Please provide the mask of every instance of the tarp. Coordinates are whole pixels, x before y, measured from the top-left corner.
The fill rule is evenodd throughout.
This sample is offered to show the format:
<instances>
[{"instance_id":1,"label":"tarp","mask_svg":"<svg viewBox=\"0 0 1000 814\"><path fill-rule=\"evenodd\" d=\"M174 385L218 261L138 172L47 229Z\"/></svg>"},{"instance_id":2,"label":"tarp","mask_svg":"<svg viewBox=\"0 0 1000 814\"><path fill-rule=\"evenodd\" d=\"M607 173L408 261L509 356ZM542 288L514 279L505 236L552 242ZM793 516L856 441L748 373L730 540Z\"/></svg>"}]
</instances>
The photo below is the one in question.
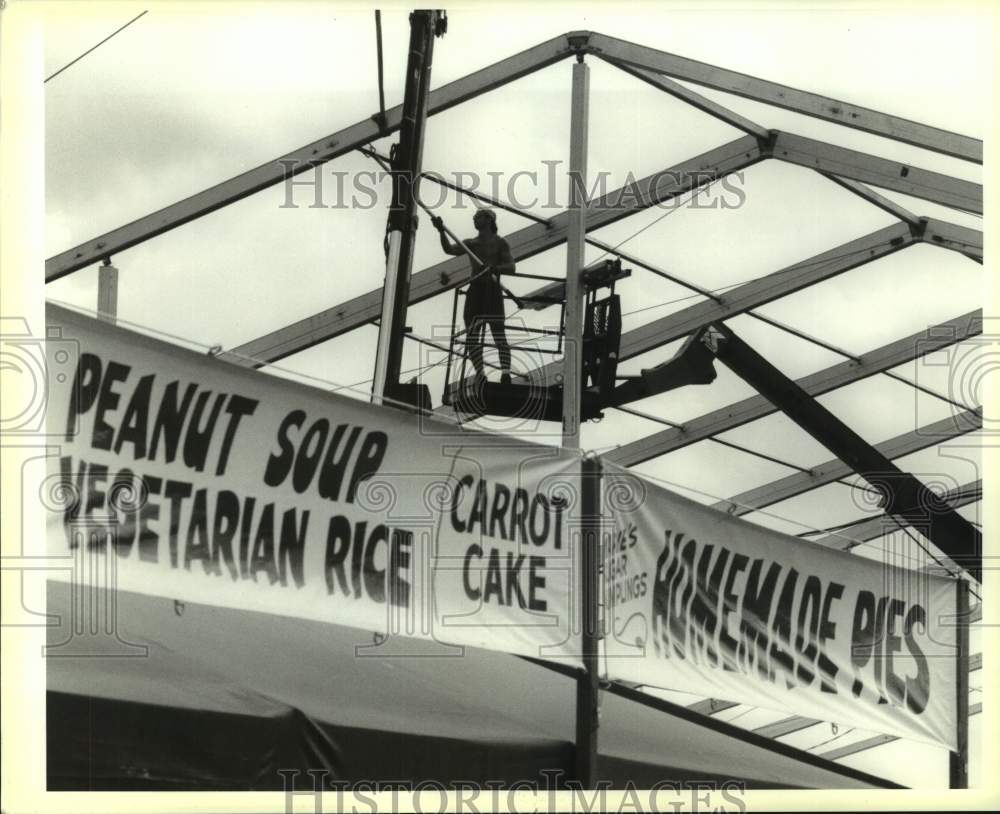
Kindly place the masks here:
<instances>
[{"instance_id":1,"label":"tarp","mask_svg":"<svg viewBox=\"0 0 1000 814\"><path fill-rule=\"evenodd\" d=\"M744 521L683 497L611 465L603 477L615 528L606 550L606 669L612 677L730 700L955 748L957 727L956 581L837 551Z\"/></svg>"},{"instance_id":2,"label":"tarp","mask_svg":"<svg viewBox=\"0 0 1000 814\"><path fill-rule=\"evenodd\" d=\"M574 679L514 656L473 648L443 656L431 642L413 641L421 652L399 657L356 650L373 640L351 628L118 591L111 606L103 592L74 595L74 613L68 583L49 582L48 609L55 623L48 631L48 776L51 789L281 789L279 769L324 770L330 780L472 781L511 784L519 780L544 784L573 777ZM728 725L697 723L700 716L662 713L606 692L602 694L599 776L619 787L649 788L662 781L683 782L737 780L752 788L872 788L879 780L784 746L785 753L727 734ZM82 617L89 620L107 613L114 619L113 634L76 629Z\"/></svg>"}]
</instances>

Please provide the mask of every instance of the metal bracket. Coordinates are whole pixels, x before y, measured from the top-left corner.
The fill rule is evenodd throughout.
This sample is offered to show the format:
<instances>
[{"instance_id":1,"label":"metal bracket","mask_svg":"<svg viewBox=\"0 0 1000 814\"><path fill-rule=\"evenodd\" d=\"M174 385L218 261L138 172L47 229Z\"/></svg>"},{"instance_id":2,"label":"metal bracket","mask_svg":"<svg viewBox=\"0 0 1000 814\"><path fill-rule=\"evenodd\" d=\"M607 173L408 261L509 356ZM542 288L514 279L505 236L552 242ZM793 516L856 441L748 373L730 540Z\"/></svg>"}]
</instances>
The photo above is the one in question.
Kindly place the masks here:
<instances>
[{"instance_id":1,"label":"metal bracket","mask_svg":"<svg viewBox=\"0 0 1000 814\"><path fill-rule=\"evenodd\" d=\"M699 340L714 354L718 353L720 345L725 342L725 336L723 332L718 329L715 325L708 325L701 333Z\"/></svg>"},{"instance_id":2,"label":"metal bracket","mask_svg":"<svg viewBox=\"0 0 1000 814\"><path fill-rule=\"evenodd\" d=\"M390 132L387 125L387 117L381 112L377 112L370 117L376 124L379 129L379 133L380 137L388 136Z\"/></svg>"},{"instance_id":3,"label":"metal bracket","mask_svg":"<svg viewBox=\"0 0 1000 814\"><path fill-rule=\"evenodd\" d=\"M446 35L448 22L446 10L436 10L435 15L436 15L435 19L434 32L436 37L441 37Z\"/></svg>"},{"instance_id":4,"label":"metal bracket","mask_svg":"<svg viewBox=\"0 0 1000 814\"><path fill-rule=\"evenodd\" d=\"M568 45L571 51L576 53L580 57L584 54L592 50L589 46L589 41L592 33L586 30L581 32L571 32L566 35Z\"/></svg>"},{"instance_id":5,"label":"metal bracket","mask_svg":"<svg viewBox=\"0 0 1000 814\"><path fill-rule=\"evenodd\" d=\"M767 139L758 138L758 146L762 156L766 158L773 157L776 142L781 132L776 129L769 129Z\"/></svg>"},{"instance_id":6,"label":"metal bracket","mask_svg":"<svg viewBox=\"0 0 1000 814\"><path fill-rule=\"evenodd\" d=\"M928 225L928 217L920 217L918 223L910 223L909 226L910 232L914 239L921 240L924 238Z\"/></svg>"}]
</instances>

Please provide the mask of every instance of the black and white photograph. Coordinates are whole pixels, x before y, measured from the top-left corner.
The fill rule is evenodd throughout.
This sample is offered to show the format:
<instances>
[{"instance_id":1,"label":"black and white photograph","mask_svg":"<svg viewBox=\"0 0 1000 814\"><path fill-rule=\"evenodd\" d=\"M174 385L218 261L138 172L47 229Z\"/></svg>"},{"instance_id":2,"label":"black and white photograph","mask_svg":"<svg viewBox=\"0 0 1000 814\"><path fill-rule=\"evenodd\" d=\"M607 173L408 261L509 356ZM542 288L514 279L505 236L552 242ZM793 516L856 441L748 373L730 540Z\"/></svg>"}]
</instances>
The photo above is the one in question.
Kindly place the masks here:
<instances>
[{"instance_id":1,"label":"black and white photograph","mask_svg":"<svg viewBox=\"0 0 1000 814\"><path fill-rule=\"evenodd\" d=\"M400 3L0 0L0 517L2 521L2 809L6 812L461 812L997 810L993 542L999 340L990 216L998 9L989 3L472 3L427 10Z\"/></svg>"}]
</instances>

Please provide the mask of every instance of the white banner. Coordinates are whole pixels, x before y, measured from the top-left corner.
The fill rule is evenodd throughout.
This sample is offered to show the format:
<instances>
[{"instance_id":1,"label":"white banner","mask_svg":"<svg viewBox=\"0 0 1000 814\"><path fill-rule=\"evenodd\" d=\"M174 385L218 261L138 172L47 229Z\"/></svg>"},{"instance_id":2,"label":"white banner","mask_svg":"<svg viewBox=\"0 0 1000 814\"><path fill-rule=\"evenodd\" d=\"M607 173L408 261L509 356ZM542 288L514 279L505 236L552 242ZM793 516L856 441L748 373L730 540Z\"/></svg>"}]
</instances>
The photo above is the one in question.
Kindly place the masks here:
<instances>
[{"instance_id":1,"label":"white banner","mask_svg":"<svg viewBox=\"0 0 1000 814\"><path fill-rule=\"evenodd\" d=\"M606 465L603 483L614 526L605 551L606 652L609 677L756 706L956 748L956 583L950 579L888 565L775 532L685 499L619 468Z\"/></svg>"},{"instance_id":2,"label":"white banner","mask_svg":"<svg viewBox=\"0 0 1000 814\"><path fill-rule=\"evenodd\" d=\"M463 429L391 408L381 408L213 359L49 305L47 432L52 444L47 463L48 556L66 556L74 565L65 577L90 585L104 584L175 599L315 619L369 631L358 642L401 651L408 636L578 662L578 609L571 613L570 587L573 583L572 482L579 469L579 458L556 449Z\"/></svg>"}]
</instances>

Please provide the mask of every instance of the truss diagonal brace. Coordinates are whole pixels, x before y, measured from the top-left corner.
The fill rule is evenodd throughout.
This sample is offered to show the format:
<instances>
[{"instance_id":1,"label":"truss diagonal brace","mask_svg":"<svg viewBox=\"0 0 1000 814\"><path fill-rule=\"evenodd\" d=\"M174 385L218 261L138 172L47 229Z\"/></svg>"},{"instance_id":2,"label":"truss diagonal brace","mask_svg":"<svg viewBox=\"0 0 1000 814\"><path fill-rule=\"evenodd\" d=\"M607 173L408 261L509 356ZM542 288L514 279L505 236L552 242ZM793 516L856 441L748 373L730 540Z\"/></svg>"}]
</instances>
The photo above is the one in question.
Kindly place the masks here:
<instances>
[{"instance_id":1,"label":"truss diagonal brace","mask_svg":"<svg viewBox=\"0 0 1000 814\"><path fill-rule=\"evenodd\" d=\"M909 225L916 236L920 237L924 242L958 252L982 265L983 260L983 235L980 231L931 218L916 215L900 205L859 182L827 173L821 173L828 179Z\"/></svg>"},{"instance_id":2,"label":"truss diagonal brace","mask_svg":"<svg viewBox=\"0 0 1000 814\"><path fill-rule=\"evenodd\" d=\"M824 172L820 173L829 180L895 217L915 228L921 228L920 217L863 184L834 174Z\"/></svg>"},{"instance_id":3,"label":"truss diagonal brace","mask_svg":"<svg viewBox=\"0 0 1000 814\"><path fill-rule=\"evenodd\" d=\"M660 74L613 59L605 58L606 61L638 79L683 101L707 114L760 139L767 140L769 136L768 130L764 127Z\"/></svg>"}]
</instances>

